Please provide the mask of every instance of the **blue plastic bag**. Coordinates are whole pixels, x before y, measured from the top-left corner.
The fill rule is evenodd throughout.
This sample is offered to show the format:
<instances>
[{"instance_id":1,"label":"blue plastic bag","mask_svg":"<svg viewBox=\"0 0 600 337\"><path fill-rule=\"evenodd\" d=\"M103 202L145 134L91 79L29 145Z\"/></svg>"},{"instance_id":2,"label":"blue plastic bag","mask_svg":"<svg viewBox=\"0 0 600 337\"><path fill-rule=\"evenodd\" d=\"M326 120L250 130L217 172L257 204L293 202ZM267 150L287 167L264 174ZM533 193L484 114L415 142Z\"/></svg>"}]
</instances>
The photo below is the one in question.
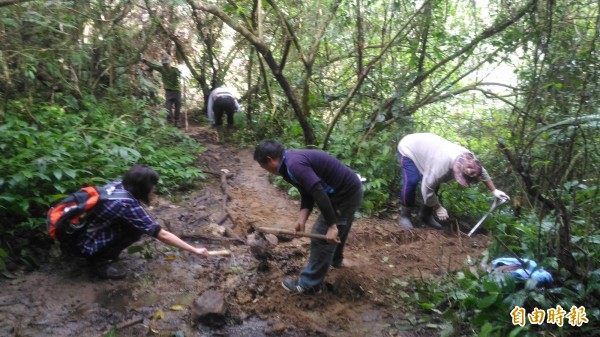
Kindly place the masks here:
<instances>
[{"instance_id":1,"label":"blue plastic bag","mask_svg":"<svg viewBox=\"0 0 600 337\"><path fill-rule=\"evenodd\" d=\"M537 264L535 261L527 259L518 259L510 257L501 257L503 258L498 258L492 261L492 273L509 273L517 279L526 281L530 279L537 281L537 286L544 286L550 284L553 280L552 275L548 272L541 268L537 268ZM524 262L522 265L520 261Z\"/></svg>"}]
</instances>

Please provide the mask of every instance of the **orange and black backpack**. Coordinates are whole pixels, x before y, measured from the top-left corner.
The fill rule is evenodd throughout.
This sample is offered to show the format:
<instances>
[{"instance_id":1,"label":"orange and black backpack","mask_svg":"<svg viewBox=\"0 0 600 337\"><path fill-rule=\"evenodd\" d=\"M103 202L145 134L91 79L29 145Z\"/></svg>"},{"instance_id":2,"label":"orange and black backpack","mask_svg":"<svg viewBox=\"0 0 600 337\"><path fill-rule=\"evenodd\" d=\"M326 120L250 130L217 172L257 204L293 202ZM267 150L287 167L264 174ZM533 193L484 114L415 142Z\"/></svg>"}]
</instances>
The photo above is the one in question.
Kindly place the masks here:
<instances>
[{"instance_id":1,"label":"orange and black backpack","mask_svg":"<svg viewBox=\"0 0 600 337\"><path fill-rule=\"evenodd\" d=\"M132 195L126 191L115 191L113 186L107 186L99 187L87 186L63 199L48 211L46 222L50 237L62 243L70 242L86 230L87 224L86 218L103 202L107 200L134 199Z\"/></svg>"}]
</instances>

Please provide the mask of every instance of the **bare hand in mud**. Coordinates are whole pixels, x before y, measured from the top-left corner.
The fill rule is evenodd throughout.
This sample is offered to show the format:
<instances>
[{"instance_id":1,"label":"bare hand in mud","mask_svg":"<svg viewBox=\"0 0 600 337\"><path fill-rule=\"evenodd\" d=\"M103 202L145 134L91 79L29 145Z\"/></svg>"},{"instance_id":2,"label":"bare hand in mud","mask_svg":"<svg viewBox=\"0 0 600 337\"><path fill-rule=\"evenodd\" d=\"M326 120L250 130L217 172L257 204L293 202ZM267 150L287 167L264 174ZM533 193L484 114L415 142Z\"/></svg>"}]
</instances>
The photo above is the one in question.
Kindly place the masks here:
<instances>
[{"instance_id":1,"label":"bare hand in mud","mask_svg":"<svg viewBox=\"0 0 600 337\"><path fill-rule=\"evenodd\" d=\"M193 252L196 255L203 258L208 258L209 256L208 250L205 248L195 248Z\"/></svg>"},{"instance_id":2,"label":"bare hand in mud","mask_svg":"<svg viewBox=\"0 0 600 337\"><path fill-rule=\"evenodd\" d=\"M305 224L303 223L297 223L295 228L296 232L304 232L305 230Z\"/></svg>"}]
</instances>

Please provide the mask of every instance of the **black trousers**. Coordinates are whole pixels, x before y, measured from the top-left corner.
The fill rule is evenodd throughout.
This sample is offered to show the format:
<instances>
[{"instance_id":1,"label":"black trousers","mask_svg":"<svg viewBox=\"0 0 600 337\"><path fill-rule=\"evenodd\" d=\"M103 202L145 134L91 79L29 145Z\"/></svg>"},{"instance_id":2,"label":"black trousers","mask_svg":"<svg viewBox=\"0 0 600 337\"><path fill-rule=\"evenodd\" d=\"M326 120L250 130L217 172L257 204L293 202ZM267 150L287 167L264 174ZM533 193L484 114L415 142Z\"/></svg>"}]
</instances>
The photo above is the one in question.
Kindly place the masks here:
<instances>
[{"instance_id":1,"label":"black trousers","mask_svg":"<svg viewBox=\"0 0 600 337\"><path fill-rule=\"evenodd\" d=\"M97 252L91 257L92 261L113 260L117 259L121 252L128 247L140 239L142 235L142 233L127 226L123 226L122 229L114 239L107 245L101 249Z\"/></svg>"},{"instance_id":2,"label":"black trousers","mask_svg":"<svg viewBox=\"0 0 600 337\"><path fill-rule=\"evenodd\" d=\"M236 109L236 105L235 100L232 96L220 96L215 100L213 104L213 108L215 119L215 126L218 127L222 126L223 122L223 115L226 114L228 127L233 127L234 123L233 117Z\"/></svg>"},{"instance_id":3,"label":"black trousers","mask_svg":"<svg viewBox=\"0 0 600 337\"><path fill-rule=\"evenodd\" d=\"M181 91L170 90L166 89L165 92L165 97L166 101L165 103L165 107L168 113L167 118L168 122L172 120L176 122L179 121L180 112L181 108Z\"/></svg>"},{"instance_id":4,"label":"black trousers","mask_svg":"<svg viewBox=\"0 0 600 337\"><path fill-rule=\"evenodd\" d=\"M108 244L92 255L87 255L78 250L76 240L72 242L63 244L61 245L63 250L74 255L75 256L85 258L92 264L101 262L107 260L116 260L122 251L140 239L143 233L131 226L125 225L116 225L119 229L113 240L108 243Z\"/></svg>"}]
</instances>

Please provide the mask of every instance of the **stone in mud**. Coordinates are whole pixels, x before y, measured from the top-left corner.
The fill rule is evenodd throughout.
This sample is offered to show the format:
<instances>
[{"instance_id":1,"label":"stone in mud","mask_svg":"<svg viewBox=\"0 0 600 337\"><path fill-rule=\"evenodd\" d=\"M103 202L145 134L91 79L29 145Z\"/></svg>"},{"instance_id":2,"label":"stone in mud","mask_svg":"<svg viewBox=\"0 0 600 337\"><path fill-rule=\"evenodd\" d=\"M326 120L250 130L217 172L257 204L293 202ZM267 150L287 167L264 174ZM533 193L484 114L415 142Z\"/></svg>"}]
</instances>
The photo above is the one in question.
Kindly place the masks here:
<instances>
[{"instance_id":1,"label":"stone in mud","mask_svg":"<svg viewBox=\"0 0 600 337\"><path fill-rule=\"evenodd\" d=\"M206 227L205 231L209 234L221 237L225 235L226 229L224 226L221 226L216 223L209 223Z\"/></svg>"},{"instance_id":2,"label":"stone in mud","mask_svg":"<svg viewBox=\"0 0 600 337\"><path fill-rule=\"evenodd\" d=\"M225 324L225 318L226 308L223 294L221 292L214 290L208 290L193 302L191 312L193 322L200 322L204 324L220 326Z\"/></svg>"},{"instance_id":3,"label":"stone in mud","mask_svg":"<svg viewBox=\"0 0 600 337\"><path fill-rule=\"evenodd\" d=\"M271 246L277 246L279 241L276 235L272 234L268 233L270 234L265 234L265 238Z\"/></svg>"},{"instance_id":4,"label":"stone in mud","mask_svg":"<svg viewBox=\"0 0 600 337\"><path fill-rule=\"evenodd\" d=\"M250 247L250 250L254 257L259 260L266 260L272 257L272 251L270 243L261 236L253 233L247 236L247 243Z\"/></svg>"}]
</instances>

